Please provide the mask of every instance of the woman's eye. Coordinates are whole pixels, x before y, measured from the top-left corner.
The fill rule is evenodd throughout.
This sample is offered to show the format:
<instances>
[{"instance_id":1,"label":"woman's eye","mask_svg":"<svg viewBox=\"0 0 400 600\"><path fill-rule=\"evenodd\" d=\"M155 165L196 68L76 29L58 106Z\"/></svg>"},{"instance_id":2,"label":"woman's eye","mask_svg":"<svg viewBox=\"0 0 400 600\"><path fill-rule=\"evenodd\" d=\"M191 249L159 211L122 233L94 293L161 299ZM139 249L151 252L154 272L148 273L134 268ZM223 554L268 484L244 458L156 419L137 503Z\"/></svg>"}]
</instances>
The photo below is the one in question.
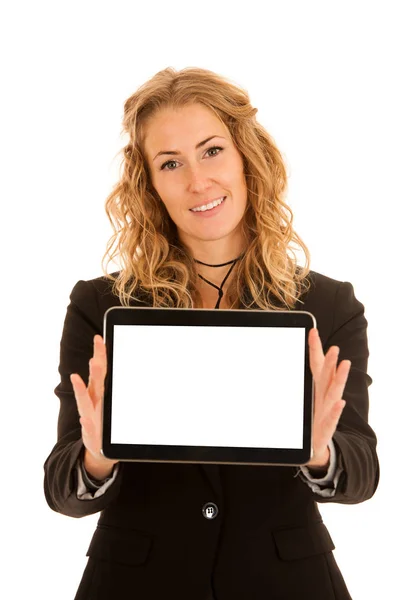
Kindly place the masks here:
<instances>
[{"instance_id":1,"label":"woman's eye","mask_svg":"<svg viewBox=\"0 0 400 600\"><path fill-rule=\"evenodd\" d=\"M164 162L160 169L161 170L165 170L165 167L171 163L175 163L178 161L172 160L171 160ZM217 150L222 151L223 149L222 147L214 146L212 147L211 147L205 152L207 153L211 151L212 150ZM220 152L217 153L212 155L213 156L217 156ZM174 170L176 169L172 169L168 168L167 170Z\"/></svg>"}]
</instances>

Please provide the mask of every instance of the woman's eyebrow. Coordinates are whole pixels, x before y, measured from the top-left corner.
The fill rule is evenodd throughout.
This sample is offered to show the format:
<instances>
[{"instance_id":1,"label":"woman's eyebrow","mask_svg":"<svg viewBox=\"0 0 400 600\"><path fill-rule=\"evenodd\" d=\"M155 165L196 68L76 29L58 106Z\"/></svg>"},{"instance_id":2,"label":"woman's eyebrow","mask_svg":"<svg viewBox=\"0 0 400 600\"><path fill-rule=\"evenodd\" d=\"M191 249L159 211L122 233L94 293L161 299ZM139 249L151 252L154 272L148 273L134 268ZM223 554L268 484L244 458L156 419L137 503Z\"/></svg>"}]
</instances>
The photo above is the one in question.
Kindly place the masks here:
<instances>
[{"instance_id":1,"label":"woman's eyebrow","mask_svg":"<svg viewBox=\"0 0 400 600\"><path fill-rule=\"evenodd\" d=\"M164 154L169 155L177 155L181 154L181 152L177 150L171 150L169 151L162 151L158 152L156 156L153 159L153 161L159 156ZM225 139L224 137L216 135L212 135L214 136L209 137L202 141L197 144L195 148L197 149L204 145L209 141L215 137L220 137L221 139Z\"/></svg>"}]
</instances>

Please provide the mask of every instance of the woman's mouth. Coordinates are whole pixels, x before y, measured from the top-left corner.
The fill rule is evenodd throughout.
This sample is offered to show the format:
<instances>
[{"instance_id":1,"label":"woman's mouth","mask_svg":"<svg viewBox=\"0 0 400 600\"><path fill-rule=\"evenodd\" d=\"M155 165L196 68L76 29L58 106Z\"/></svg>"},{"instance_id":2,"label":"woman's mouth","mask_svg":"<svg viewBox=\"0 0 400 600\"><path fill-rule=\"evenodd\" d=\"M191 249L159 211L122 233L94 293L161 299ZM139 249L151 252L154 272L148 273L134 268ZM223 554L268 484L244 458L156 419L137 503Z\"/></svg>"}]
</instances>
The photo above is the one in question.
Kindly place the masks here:
<instances>
[{"instance_id":1,"label":"woman's mouth","mask_svg":"<svg viewBox=\"0 0 400 600\"><path fill-rule=\"evenodd\" d=\"M205 205L201 207L194 209L190 209L193 215L199 217L208 217L216 214L220 212L226 200L226 196L225 196L212 203L214 205L209 208L206 207L211 205Z\"/></svg>"}]
</instances>

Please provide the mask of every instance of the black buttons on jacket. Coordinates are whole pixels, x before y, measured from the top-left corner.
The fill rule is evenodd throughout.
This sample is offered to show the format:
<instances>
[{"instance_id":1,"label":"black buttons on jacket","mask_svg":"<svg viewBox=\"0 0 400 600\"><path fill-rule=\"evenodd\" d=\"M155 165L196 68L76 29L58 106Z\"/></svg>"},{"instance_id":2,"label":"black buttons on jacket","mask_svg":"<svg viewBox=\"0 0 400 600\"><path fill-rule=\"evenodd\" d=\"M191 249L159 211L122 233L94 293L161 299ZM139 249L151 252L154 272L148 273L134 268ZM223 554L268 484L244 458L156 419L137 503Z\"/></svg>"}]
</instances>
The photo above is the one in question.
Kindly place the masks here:
<instances>
[{"instance_id":1,"label":"black buttons on jacket","mask_svg":"<svg viewBox=\"0 0 400 600\"><path fill-rule=\"evenodd\" d=\"M218 512L218 508L216 504L211 502L207 502L203 507L202 510L203 516L207 519L213 519L217 516Z\"/></svg>"}]
</instances>

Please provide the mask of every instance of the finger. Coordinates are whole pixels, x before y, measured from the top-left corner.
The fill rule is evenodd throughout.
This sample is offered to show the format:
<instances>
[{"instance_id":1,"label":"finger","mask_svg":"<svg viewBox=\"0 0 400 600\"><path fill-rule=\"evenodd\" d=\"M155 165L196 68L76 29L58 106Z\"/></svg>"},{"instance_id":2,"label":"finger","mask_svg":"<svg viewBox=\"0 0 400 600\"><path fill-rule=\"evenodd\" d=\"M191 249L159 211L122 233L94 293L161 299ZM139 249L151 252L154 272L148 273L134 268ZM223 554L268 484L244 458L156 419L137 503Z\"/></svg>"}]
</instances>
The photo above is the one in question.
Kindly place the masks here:
<instances>
[{"instance_id":1,"label":"finger","mask_svg":"<svg viewBox=\"0 0 400 600\"><path fill-rule=\"evenodd\" d=\"M332 407L325 419L321 423L319 429L319 445L323 448L328 445L333 436L335 432L346 402L344 400L340 400L335 403Z\"/></svg>"},{"instance_id":2,"label":"finger","mask_svg":"<svg viewBox=\"0 0 400 600\"><path fill-rule=\"evenodd\" d=\"M106 347L102 337L98 334L97 333L94 337L94 348L97 355L102 358L106 363Z\"/></svg>"},{"instance_id":3,"label":"finger","mask_svg":"<svg viewBox=\"0 0 400 600\"><path fill-rule=\"evenodd\" d=\"M103 377L105 377L106 372L107 368L107 357L106 348L101 336L96 334L94 337L94 359L96 363L100 366Z\"/></svg>"},{"instance_id":4,"label":"finger","mask_svg":"<svg viewBox=\"0 0 400 600\"><path fill-rule=\"evenodd\" d=\"M87 391L93 403L95 399L94 384L94 379L93 362L93 358L89 358L89 373Z\"/></svg>"},{"instance_id":5,"label":"finger","mask_svg":"<svg viewBox=\"0 0 400 600\"><path fill-rule=\"evenodd\" d=\"M341 399L346 385L351 366L351 360L343 360L340 364L333 379L329 388L327 392L327 396L334 401Z\"/></svg>"},{"instance_id":6,"label":"finger","mask_svg":"<svg viewBox=\"0 0 400 600\"><path fill-rule=\"evenodd\" d=\"M315 381L316 393L320 399L325 400L327 392L336 373L337 362L339 354L339 346L331 346L325 356L323 366L320 372L320 377Z\"/></svg>"},{"instance_id":7,"label":"finger","mask_svg":"<svg viewBox=\"0 0 400 600\"><path fill-rule=\"evenodd\" d=\"M333 376L333 354L334 350L328 351L326 356L324 354L322 344L317 329L313 328L309 334L310 356L310 365L314 381L314 415L322 410L325 399L325 391Z\"/></svg>"},{"instance_id":8,"label":"finger","mask_svg":"<svg viewBox=\"0 0 400 600\"><path fill-rule=\"evenodd\" d=\"M90 376L89 381L88 392L91 398L93 403L93 407L95 408L101 400L103 393L103 375L102 377L103 370L98 362L92 357L89 361L89 368Z\"/></svg>"},{"instance_id":9,"label":"finger","mask_svg":"<svg viewBox=\"0 0 400 600\"><path fill-rule=\"evenodd\" d=\"M85 384L79 374L70 374L70 380L72 384L75 397L77 404L78 412L80 417L87 418L91 419L93 412L93 405Z\"/></svg>"},{"instance_id":10,"label":"finger","mask_svg":"<svg viewBox=\"0 0 400 600\"><path fill-rule=\"evenodd\" d=\"M323 367L324 361L324 354L321 341L319 335L317 328L312 328L309 333L309 348L310 366L312 373L313 377L315 380L319 379L320 373Z\"/></svg>"},{"instance_id":11,"label":"finger","mask_svg":"<svg viewBox=\"0 0 400 600\"><path fill-rule=\"evenodd\" d=\"M81 433L83 442L85 447L91 452L98 452L97 444L96 441L97 437L96 432L96 428L94 423L92 420L81 417L79 420L81 424Z\"/></svg>"},{"instance_id":12,"label":"finger","mask_svg":"<svg viewBox=\"0 0 400 600\"><path fill-rule=\"evenodd\" d=\"M105 346L100 335L94 335L94 356L89 362L89 367L90 375L88 388L95 407L101 400L104 393L104 381L107 368Z\"/></svg>"}]
</instances>

